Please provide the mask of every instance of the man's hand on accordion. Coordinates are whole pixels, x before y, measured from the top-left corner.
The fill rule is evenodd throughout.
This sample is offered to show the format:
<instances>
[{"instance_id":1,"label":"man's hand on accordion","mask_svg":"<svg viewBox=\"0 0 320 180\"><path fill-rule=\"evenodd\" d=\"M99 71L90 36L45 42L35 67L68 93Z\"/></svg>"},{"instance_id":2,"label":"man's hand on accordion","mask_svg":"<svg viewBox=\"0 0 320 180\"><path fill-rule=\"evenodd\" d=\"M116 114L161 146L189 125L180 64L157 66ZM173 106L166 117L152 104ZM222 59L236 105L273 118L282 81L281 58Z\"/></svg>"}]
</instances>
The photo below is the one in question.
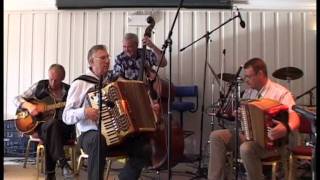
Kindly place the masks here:
<instances>
[{"instance_id":1,"label":"man's hand on accordion","mask_svg":"<svg viewBox=\"0 0 320 180\"><path fill-rule=\"evenodd\" d=\"M285 125L281 122L277 120L273 120L273 121L275 124L276 125L272 128L268 129L268 136L271 140L275 140L283 137L286 136L287 132L287 129Z\"/></svg>"},{"instance_id":2,"label":"man's hand on accordion","mask_svg":"<svg viewBox=\"0 0 320 180\"><path fill-rule=\"evenodd\" d=\"M89 119L93 121L97 121L99 118L99 110L94 108L88 107L86 108L85 108L84 112L86 119Z\"/></svg>"}]
</instances>

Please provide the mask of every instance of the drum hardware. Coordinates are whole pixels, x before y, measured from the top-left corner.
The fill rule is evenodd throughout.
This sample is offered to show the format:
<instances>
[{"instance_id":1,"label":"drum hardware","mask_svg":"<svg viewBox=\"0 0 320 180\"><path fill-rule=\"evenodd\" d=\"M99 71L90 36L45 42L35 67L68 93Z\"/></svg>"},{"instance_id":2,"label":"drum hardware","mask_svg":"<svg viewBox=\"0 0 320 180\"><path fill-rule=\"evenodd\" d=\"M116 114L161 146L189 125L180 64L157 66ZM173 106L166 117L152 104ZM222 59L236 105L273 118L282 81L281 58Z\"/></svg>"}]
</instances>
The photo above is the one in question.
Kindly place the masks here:
<instances>
[{"instance_id":1,"label":"drum hardware","mask_svg":"<svg viewBox=\"0 0 320 180\"><path fill-rule=\"evenodd\" d=\"M226 73L222 73L222 76L221 73L220 73L217 75L220 79L221 77L223 81L231 83L231 82L235 81L236 76L234 75L236 74Z\"/></svg>"},{"instance_id":2,"label":"drum hardware","mask_svg":"<svg viewBox=\"0 0 320 180\"><path fill-rule=\"evenodd\" d=\"M282 68L281 68L272 73L272 76L278 79L285 80L287 80L288 86L289 88L290 86L290 84L291 80L295 80L301 78L303 75L303 71L295 67L284 67Z\"/></svg>"},{"instance_id":3,"label":"drum hardware","mask_svg":"<svg viewBox=\"0 0 320 180\"><path fill-rule=\"evenodd\" d=\"M296 97L296 101L297 100L306 95L309 94L309 105L312 106L313 106L313 101L312 103L313 96L313 92L312 92L315 88L316 90L316 86L313 87L307 91Z\"/></svg>"}]
</instances>

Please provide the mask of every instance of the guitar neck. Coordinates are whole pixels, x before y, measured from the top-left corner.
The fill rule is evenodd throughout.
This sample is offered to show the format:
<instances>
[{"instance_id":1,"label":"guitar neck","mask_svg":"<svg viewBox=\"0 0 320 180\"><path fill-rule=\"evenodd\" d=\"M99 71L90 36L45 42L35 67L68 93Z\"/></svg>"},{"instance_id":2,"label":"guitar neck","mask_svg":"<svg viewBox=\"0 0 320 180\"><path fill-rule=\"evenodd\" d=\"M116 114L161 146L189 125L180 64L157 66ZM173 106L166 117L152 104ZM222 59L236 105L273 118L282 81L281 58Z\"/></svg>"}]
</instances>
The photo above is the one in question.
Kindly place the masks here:
<instances>
[{"instance_id":1,"label":"guitar neck","mask_svg":"<svg viewBox=\"0 0 320 180\"><path fill-rule=\"evenodd\" d=\"M66 103L64 102L60 102L55 104L46 105L45 110L46 111L48 111L59 108L64 107Z\"/></svg>"}]
</instances>

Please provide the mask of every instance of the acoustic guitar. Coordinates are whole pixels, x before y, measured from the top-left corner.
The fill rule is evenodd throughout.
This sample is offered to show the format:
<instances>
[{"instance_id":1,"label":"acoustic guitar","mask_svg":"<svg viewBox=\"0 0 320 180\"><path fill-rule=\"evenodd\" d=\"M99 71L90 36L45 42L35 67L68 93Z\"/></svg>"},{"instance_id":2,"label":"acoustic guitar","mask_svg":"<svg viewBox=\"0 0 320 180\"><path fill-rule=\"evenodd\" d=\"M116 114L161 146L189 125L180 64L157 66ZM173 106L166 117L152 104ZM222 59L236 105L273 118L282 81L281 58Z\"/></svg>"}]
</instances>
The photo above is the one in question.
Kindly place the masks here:
<instances>
[{"instance_id":1,"label":"acoustic guitar","mask_svg":"<svg viewBox=\"0 0 320 180\"><path fill-rule=\"evenodd\" d=\"M34 116L33 116L29 113L27 109L22 108L18 108L16 113L16 117L15 124L17 130L24 134L29 135L33 134L37 126L41 123L54 118L56 113L56 109L61 108L65 106L65 102L61 102L52 104L48 104L37 100L30 100L29 102L37 106L36 107L36 108L39 113L38 115Z\"/></svg>"}]
</instances>

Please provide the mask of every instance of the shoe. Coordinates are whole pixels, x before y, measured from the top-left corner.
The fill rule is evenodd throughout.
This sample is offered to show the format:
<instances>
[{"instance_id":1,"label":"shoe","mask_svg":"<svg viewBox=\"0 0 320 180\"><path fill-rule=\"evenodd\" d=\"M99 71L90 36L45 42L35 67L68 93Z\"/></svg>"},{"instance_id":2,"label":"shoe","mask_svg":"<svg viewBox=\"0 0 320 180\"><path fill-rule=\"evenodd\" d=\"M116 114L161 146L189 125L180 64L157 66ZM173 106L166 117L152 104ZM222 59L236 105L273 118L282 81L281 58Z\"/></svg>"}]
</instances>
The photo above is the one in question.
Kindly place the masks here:
<instances>
[{"instance_id":1,"label":"shoe","mask_svg":"<svg viewBox=\"0 0 320 180\"><path fill-rule=\"evenodd\" d=\"M65 180L72 180L74 177L73 172L70 166L68 165L70 164L65 164L63 168L62 169L62 173Z\"/></svg>"},{"instance_id":2,"label":"shoe","mask_svg":"<svg viewBox=\"0 0 320 180\"><path fill-rule=\"evenodd\" d=\"M56 180L56 178L55 173L50 173L46 175L45 180Z\"/></svg>"}]
</instances>

